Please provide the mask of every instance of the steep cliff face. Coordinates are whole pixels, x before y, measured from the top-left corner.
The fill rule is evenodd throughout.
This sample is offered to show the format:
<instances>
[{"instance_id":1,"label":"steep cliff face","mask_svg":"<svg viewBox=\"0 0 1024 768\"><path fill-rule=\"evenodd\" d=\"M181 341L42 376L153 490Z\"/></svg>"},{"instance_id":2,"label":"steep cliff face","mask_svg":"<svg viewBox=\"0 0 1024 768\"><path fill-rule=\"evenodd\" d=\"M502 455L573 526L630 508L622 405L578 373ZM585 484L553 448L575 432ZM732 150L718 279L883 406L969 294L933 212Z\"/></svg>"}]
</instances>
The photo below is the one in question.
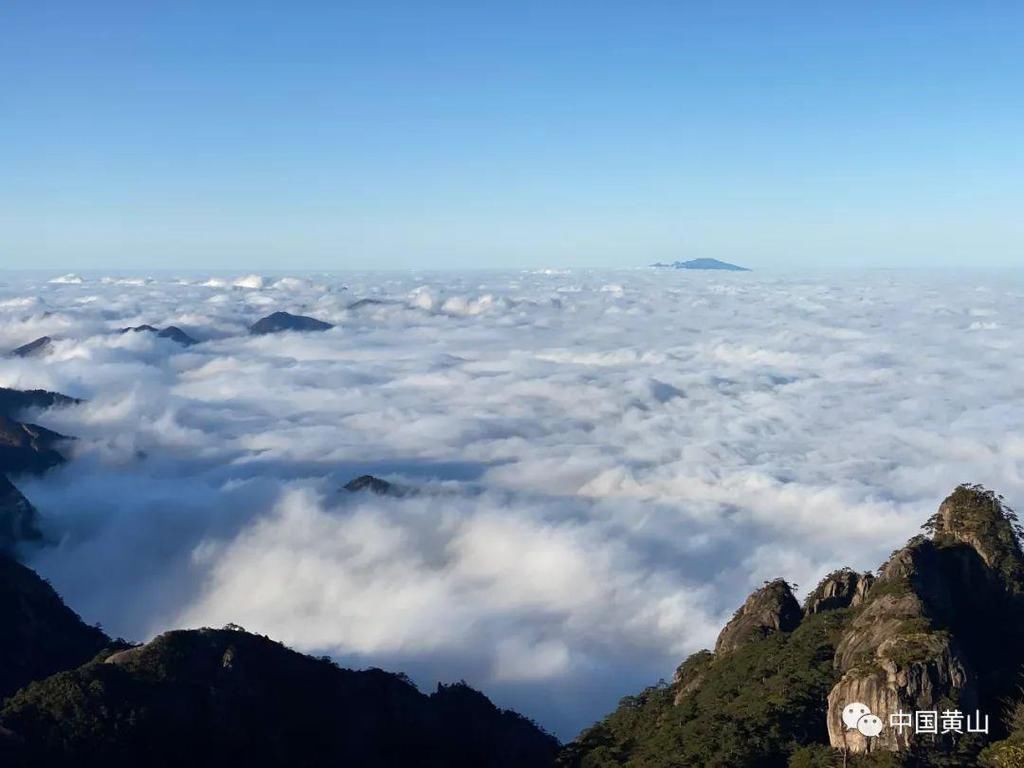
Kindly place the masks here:
<instances>
[{"instance_id":1,"label":"steep cliff face","mask_svg":"<svg viewBox=\"0 0 1024 768\"><path fill-rule=\"evenodd\" d=\"M994 494L977 487L960 486L947 498L926 525L932 538L917 537L890 557L836 647L835 666L843 675L828 697L828 727L831 746L859 753L874 750L905 750L914 744L913 731L888 728L871 739L843 722L843 707L860 702L887 723L890 715L903 712L955 709L999 713L1020 668L1019 644L1024 636L1024 617L1018 597L1023 560L1011 513Z\"/></svg>"},{"instance_id":2,"label":"steep cliff face","mask_svg":"<svg viewBox=\"0 0 1024 768\"><path fill-rule=\"evenodd\" d=\"M775 633L792 631L799 623L802 617L802 611L787 582L782 579L776 579L755 592L749 597L723 629L716 641L715 654L728 653L746 643Z\"/></svg>"},{"instance_id":3,"label":"steep cliff face","mask_svg":"<svg viewBox=\"0 0 1024 768\"><path fill-rule=\"evenodd\" d=\"M703 650L683 662L670 685L656 687L624 700L616 711L581 735L562 755L561 764L570 768L787 767L912 765L916 768L980 765L997 768L1024 768L1024 702L1020 687L1024 670L1024 564L1015 517L998 496L977 486L960 486L925 525L926 532L895 552L875 576L846 569L829 574L808 596L800 613L787 585L779 579L752 594L721 633L714 654ZM990 734L987 738L914 737L912 729L889 728L889 714L948 709L990 715ZM883 730L870 737L844 722L842 713L850 704L874 714ZM1013 718L1003 718L1008 706L1018 702Z\"/></svg>"},{"instance_id":4,"label":"steep cliff face","mask_svg":"<svg viewBox=\"0 0 1024 768\"><path fill-rule=\"evenodd\" d=\"M702 650L687 658L676 670L673 680L673 687L675 691L674 703L678 705L685 697L697 690L706 677L715 659L714 654L706 650Z\"/></svg>"},{"instance_id":5,"label":"steep cliff face","mask_svg":"<svg viewBox=\"0 0 1024 768\"><path fill-rule=\"evenodd\" d=\"M1014 515L1005 505L1002 497L979 486L962 485L943 501L937 512L925 525L937 546L965 545L975 551L1008 591L1015 593L1024 592L1024 558L1021 553L1020 539L1021 529Z\"/></svg>"}]
</instances>

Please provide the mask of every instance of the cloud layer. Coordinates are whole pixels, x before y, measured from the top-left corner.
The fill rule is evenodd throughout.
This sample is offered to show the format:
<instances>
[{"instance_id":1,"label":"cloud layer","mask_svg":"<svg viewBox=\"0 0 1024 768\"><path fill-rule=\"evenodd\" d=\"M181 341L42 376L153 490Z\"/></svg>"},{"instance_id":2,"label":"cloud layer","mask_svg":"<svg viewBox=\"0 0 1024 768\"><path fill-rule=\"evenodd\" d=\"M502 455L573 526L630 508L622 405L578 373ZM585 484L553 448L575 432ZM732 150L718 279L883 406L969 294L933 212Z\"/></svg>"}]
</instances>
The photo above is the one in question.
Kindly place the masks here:
<instances>
[{"instance_id":1,"label":"cloud layer","mask_svg":"<svg viewBox=\"0 0 1024 768\"><path fill-rule=\"evenodd\" d=\"M567 737L614 706L619 697L666 676L688 652L706 646L746 594L764 580L783 575L807 590L835 566L873 567L911 534L957 481L984 482L1018 503L1024 498L1024 279L1018 274L865 274L780 276L638 271L584 272L138 277L0 275L0 348L14 348L46 333L57 340L46 357L0 360L0 386L49 388L88 399L83 405L34 417L49 428L79 436L69 465L41 479L20 479L58 545L33 555L36 565L84 617L137 641L170 627L237 623L310 652L329 653L345 663L409 671L421 684L463 678ZM325 333L248 337L246 326L277 309L316 316L338 326ZM389 498L338 491L347 480L366 471L424 489L415 497ZM142 324L178 326L204 343L188 349L146 333L118 335L115 329Z\"/></svg>"}]
</instances>

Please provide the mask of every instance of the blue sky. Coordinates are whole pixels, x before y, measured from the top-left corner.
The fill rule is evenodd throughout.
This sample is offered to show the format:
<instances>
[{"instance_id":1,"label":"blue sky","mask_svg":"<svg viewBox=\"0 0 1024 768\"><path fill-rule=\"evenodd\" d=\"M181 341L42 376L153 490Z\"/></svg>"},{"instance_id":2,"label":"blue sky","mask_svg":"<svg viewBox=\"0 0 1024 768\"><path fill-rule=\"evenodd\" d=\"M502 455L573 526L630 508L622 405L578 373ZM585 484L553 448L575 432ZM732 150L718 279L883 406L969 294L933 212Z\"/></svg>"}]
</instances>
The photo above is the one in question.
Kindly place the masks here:
<instances>
[{"instance_id":1,"label":"blue sky","mask_svg":"<svg viewBox=\"0 0 1024 768\"><path fill-rule=\"evenodd\" d=\"M672 258L714 257L755 266L1019 266L1024 256L1024 5L1008 2L793 3L733 2L263 2L259 0L11 0L0 12L0 266L81 269L262 269L408 267L631 266Z\"/></svg>"}]
</instances>

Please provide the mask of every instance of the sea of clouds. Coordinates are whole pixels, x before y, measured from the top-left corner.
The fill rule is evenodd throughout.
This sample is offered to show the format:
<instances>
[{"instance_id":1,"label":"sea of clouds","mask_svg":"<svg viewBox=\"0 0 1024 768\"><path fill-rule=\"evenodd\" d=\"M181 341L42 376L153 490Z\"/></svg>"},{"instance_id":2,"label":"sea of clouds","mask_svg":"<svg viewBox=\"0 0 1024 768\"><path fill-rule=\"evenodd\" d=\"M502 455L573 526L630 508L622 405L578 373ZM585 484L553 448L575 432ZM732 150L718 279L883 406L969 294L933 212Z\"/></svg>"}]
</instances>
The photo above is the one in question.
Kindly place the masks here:
<instances>
[{"instance_id":1,"label":"sea of clouds","mask_svg":"<svg viewBox=\"0 0 1024 768\"><path fill-rule=\"evenodd\" d=\"M57 340L48 357L0 359L0 386L57 390L86 400L76 407L32 415L45 426L76 437L69 464L41 478L15 478L41 512L51 544L29 560L85 619L134 641L170 628L234 623L346 664L408 671L422 686L461 678L567 738L615 706L619 698L668 677L687 654L707 646L745 596L767 579L783 575L806 593L826 572L843 565L870 570L912 534L958 481L982 482L1024 506L1024 277L1019 273L866 273L782 275L635 270L261 276L62 276L0 272L0 350L49 334ZM277 309L311 315L337 325L325 333L247 336L247 325ZM395 499L339 490L363 472L420 488L418 495ZM147 333L118 335L117 328L140 324L177 325L203 342L189 349Z\"/></svg>"}]
</instances>

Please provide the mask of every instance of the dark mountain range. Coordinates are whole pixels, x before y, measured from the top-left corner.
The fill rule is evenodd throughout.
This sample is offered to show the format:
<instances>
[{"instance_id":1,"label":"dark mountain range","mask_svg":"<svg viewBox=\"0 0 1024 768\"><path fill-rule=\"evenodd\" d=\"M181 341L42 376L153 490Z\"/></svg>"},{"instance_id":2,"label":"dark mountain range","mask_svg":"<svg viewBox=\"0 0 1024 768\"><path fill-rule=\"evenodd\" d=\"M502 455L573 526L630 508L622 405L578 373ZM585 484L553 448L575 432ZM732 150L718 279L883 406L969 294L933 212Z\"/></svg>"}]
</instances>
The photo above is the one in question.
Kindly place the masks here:
<instances>
[{"instance_id":1,"label":"dark mountain range","mask_svg":"<svg viewBox=\"0 0 1024 768\"><path fill-rule=\"evenodd\" d=\"M19 390L0 387L0 415L11 417L17 417L20 411L28 409L43 409L76 404L82 401L61 394L44 390Z\"/></svg>"},{"instance_id":2,"label":"dark mountain range","mask_svg":"<svg viewBox=\"0 0 1024 768\"><path fill-rule=\"evenodd\" d=\"M0 474L29 472L38 474L64 462L65 458L56 448L70 438L35 424L21 422L0 414Z\"/></svg>"},{"instance_id":3,"label":"dark mountain range","mask_svg":"<svg viewBox=\"0 0 1024 768\"><path fill-rule=\"evenodd\" d=\"M294 315L281 310L261 319L252 325L249 330L252 335L262 335L287 331L298 331L302 332L313 331L323 331L331 329L333 325L308 316Z\"/></svg>"},{"instance_id":4,"label":"dark mountain range","mask_svg":"<svg viewBox=\"0 0 1024 768\"><path fill-rule=\"evenodd\" d=\"M147 332L156 334L160 338L167 338L184 346L190 346L200 343L176 326L169 326L163 329L158 329L150 325L145 324L139 326L123 328L119 332L123 334L130 332Z\"/></svg>"},{"instance_id":5,"label":"dark mountain range","mask_svg":"<svg viewBox=\"0 0 1024 768\"><path fill-rule=\"evenodd\" d=\"M52 346L53 339L48 336L42 336L11 351L8 356L15 357L25 357L40 356L46 354Z\"/></svg>"},{"instance_id":6,"label":"dark mountain range","mask_svg":"<svg viewBox=\"0 0 1024 768\"><path fill-rule=\"evenodd\" d=\"M0 555L12 553L20 542L37 541L42 538L38 528L38 516L34 507L7 478L7 474L29 473L38 474L63 463L65 458L58 449L61 443L71 439L38 425L19 421L11 416L29 408L44 409L57 405L70 405L78 401L60 394L41 390L22 391L0 388Z\"/></svg>"},{"instance_id":7,"label":"dark mountain range","mask_svg":"<svg viewBox=\"0 0 1024 768\"><path fill-rule=\"evenodd\" d=\"M43 390L19 390L0 388L0 474L29 472L38 474L64 462L64 457L57 449L61 442L72 439L35 424L21 422L14 417L27 409L43 409L74 404L80 401L60 394Z\"/></svg>"},{"instance_id":8,"label":"dark mountain range","mask_svg":"<svg viewBox=\"0 0 1024 768\"><path fill-rule=\"evenodd\" d=\"M358 766L362 768L543 768L553 765L559 742L517 714L496 708L487 698L463 684L441 686L428 697L404 677L379 670L353 671L295 652L274 641L233 628L167 632L145 645L132 648L111 642L97 630L86 627L34 573L6 558L0 561L0 698L33 679L39 680L9 697L0 708L0 764L14 768L91 768L267 766Z\"/></svg>"},{"instance_id":9,"label":"dark mountain range","mask_svg":"<svg viewBox=\"0 0 1024 768\"><path fill-rule=\"evenodd\" d=\"M664 263L658 262L650 266L661 268L686 269L691 270L714 270L737 271L751 271L750 269L711 258L700 258L687 261L677 261L670 263Z\"/></svg>"},{"instance_id":10,"label":"dark mountain range","mask_svg":"<svg viewBox=\"0 0 1024 768\"><path fill-rule=\"evenodd\" d=\"M742 768L853 766L985 766L1013 768L1024 767L1024 559L1016 517L995 494L976 486L959 486L925 525L928 535L913 538L880 568L878 578L844 569L830 575L810 594L801 612L786 581L774 580L750 596L719 636L715 652L702 651L685 660L672 681L623 700L615 712L585 732L563 752L559 764L564 768L661 767ZM990 733L922 735L890 726L889 716L922 711L989 715ZM843 723L843 709L855 703L879 717L885 728L871 738Z\"/></svg>"}]
</instances>

